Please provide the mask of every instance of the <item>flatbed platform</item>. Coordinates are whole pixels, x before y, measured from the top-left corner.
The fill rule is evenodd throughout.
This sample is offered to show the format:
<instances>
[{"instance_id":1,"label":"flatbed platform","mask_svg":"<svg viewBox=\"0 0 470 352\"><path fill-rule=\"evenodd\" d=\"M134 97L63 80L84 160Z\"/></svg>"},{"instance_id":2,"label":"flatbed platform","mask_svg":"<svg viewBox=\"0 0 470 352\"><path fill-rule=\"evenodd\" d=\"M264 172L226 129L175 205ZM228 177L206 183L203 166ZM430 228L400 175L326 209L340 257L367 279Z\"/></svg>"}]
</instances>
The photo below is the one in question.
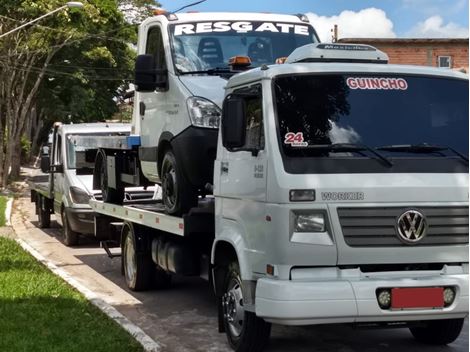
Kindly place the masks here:
<instances>
[{"instance_id":1,"label":"flatbed platform","mask_svg":"<svg viewBox=\"0 0 470 352\"><path fill-rule=\"evenodd\" d=\"M156 200L152 203L147 202L140 204L119 205L107 203L97 200L90 200L90 204L92 208L96 213L120 219L145 226L151 228L171 233L180 236L185 236L184 225L184 219L181 217L172 216L165 214L163 206L160 202Z\"/></svg>"}]
</instances>

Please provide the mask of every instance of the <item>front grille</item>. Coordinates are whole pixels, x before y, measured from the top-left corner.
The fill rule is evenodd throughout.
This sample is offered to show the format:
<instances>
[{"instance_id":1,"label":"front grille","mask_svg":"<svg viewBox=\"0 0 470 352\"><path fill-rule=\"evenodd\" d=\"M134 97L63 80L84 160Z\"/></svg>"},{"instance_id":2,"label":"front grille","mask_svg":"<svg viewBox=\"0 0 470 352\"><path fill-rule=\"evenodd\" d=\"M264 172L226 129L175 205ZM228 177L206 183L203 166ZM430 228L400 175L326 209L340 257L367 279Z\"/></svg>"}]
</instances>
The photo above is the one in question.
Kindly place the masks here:
<instances>
[{"instance_id":1,"label":"front grille","mask_svg":"<svg viewBox=\"0 0 470 352\"><path fill-rule=\"evenodd\" d=\"M338 208L338 214L343 234L346 244L352 247L377 247L410 246L405 244L398 238L396 226L398 217L410 208L400 207L382 207L378 208ZM469 238L469 212L468 207L424 207L415 209L420 211L426 218L428 227L426 236L420 241L414 245L416 246L449 245L468 244Z\"/></svg>"}]
</instances>

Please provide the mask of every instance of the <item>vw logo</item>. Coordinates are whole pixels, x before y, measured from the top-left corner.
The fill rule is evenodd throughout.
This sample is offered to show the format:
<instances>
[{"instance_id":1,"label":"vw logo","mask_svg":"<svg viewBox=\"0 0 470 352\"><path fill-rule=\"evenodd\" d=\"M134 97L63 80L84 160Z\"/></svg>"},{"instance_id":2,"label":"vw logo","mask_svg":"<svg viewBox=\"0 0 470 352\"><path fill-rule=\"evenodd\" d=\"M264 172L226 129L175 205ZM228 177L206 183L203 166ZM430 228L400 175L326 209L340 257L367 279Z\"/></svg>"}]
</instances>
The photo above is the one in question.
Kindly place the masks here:
<instances>
[{"instance_id":1,"label":"vw logo","mask_svg":"<svg viewBox=\"0 0 470 352\"><path fill-rule=\"evenodd\" d=\"M418 242L424 238L426 234L427 228L427 223L424 215L418 211L414 210L408 210L399 217L397 223L398 237L404 242L408 244L413 244Z\"/></svg>"}]
</instances>

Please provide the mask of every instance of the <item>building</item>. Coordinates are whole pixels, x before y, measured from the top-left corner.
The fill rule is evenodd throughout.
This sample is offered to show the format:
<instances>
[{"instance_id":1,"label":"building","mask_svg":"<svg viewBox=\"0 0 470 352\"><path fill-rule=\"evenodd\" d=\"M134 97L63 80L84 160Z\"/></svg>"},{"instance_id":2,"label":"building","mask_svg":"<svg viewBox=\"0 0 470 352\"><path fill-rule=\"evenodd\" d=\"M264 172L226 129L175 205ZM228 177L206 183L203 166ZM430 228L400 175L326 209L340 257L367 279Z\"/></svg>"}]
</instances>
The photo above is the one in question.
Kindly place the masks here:
<instances>
[{"instance_id":1,"label":"building","mask_svg":"<svg viewBox=\"0 0 470 352\"><path fill-rule=\"evenodd\" d=\"M460 70L464 70L468 74L469 64L469 52L468 54L469 39L435 39L419 38L415 39L401 38L344 38L337 41L341 43L349 43L366 44L374 46L388 54L391 64L406 64L430 66Z\"/></svg>"}]
</instances>

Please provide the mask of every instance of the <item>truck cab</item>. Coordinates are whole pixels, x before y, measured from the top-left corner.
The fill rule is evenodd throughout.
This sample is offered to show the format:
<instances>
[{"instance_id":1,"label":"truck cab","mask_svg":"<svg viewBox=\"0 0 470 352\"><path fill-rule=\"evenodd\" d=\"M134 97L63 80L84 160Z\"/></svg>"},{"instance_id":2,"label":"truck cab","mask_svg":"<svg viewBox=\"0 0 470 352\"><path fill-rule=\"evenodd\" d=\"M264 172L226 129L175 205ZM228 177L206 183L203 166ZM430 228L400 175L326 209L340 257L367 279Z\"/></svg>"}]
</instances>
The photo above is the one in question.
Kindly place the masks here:
<instances>
[{"instance_id":1,"label":"truck cab","mask_svg":"<svg viewBox=\"0 0 470 352\"><path fill-rule=\"evenodd\" d=\"M285 64L260 67L232 77L227 84L214 174L215 217L216 235L212 255L215 287L219 301L220 330L226 332L231 346L237 351L251 350L246 346L260 346L269 334L269 323L296 325L336 323L409 326L417 340L437 344L445 344L457 339L468 311L468 77L461 73L424 67L389 65L385 54L367 45L314 44L297 49L287 59Z\"/></svg>"},{"instance_id":2,"label":"truck cab","mask_svg":"<svg viewBox=\"0 0 470 352\"><path fill-rule=\"evenodd\" d=\"M168 214L183 214L196 205L198 196L212 193L206 185L213 183L213 163L216 153L218 130L225 85L230 77L242 70L273 64L280 58L286 57L297 48L304 45L318 42L318 37L306 16L251 13L200 13L172 14L164 13L145 20L139 28L138 56L136 64L136 91L132 133L140 137L137 156L142 174L151 183L161 184L163 189L163 200ZM230 65L229 60L237 55L250 58L243 64Z\"/></svg>"}]
</instances>

